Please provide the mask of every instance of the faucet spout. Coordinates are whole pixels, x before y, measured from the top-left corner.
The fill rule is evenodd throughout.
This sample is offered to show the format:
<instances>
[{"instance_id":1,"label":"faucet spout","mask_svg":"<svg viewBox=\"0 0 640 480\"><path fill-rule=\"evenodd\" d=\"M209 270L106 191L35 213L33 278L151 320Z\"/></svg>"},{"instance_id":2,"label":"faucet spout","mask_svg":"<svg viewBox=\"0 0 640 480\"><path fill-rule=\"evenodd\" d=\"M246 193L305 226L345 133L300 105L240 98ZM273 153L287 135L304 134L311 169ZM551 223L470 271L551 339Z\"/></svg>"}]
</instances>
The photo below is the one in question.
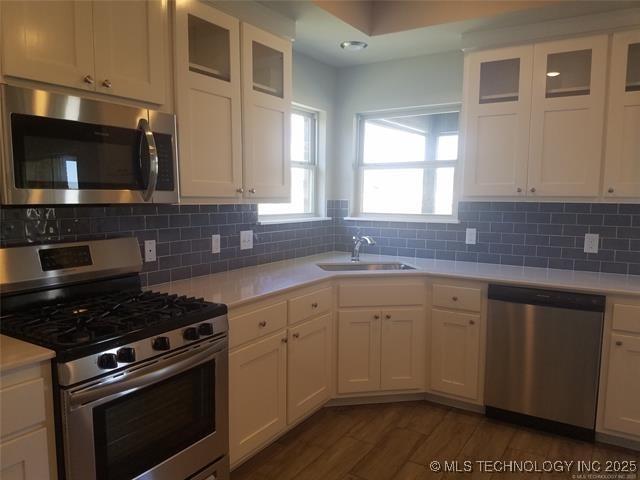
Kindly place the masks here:
<instances>
[{"instance_id":1,"label":"faucet spout","mask_svg":"<svg viewBox=\"0 0 640 480\"><path fill-rule=\"evenodd\" d=\"M359 262L360 247L364 244L372 246L376 244L375 240L369 236L361 236L359 232L353 237L354 245L351 258L351 262Z\"/></svg>"}]
</instances>

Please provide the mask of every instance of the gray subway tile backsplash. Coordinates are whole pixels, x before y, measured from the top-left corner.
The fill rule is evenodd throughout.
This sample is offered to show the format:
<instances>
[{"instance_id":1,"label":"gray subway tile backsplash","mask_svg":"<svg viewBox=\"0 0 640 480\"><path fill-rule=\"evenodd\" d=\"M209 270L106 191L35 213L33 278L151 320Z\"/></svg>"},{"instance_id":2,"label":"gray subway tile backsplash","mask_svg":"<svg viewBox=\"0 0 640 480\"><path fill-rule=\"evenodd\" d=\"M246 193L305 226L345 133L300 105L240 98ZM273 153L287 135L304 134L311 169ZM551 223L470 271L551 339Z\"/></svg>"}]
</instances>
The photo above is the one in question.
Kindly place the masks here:
<instances>
[{"instance_id":1,"label":"gray subway tile backsplash","mask_svg":"<svg viewBox=\"0 0 640 480\"><path fill-rule=\"evenodd\" d=\"M334 250L350 251L354 234L359 231L376 239L376 246L362 246L363 252L412 257L640 275L640 204L541 203L525 202L461 202L459 208L459 224L345 220L350 210L347 200L329 200L326 215L333 220L264 225L257 224L257 205L167 205L89 206L38 208L1 207L0 212L0 242L4 247L36 242L100 239L121 236L135 236L142 247L144 240L156 240L158 261L144 264L141 276L144 284L151 285ZM598 233L601 237L599 254L585 254L583 249L584 233ZM254 230L254 249L239 250L239 231ZM470 246L464 243L466 228L477 228L478 243ZM212 234L221 234L221 253L210 253Z\"/></svg>"}]
</instances>

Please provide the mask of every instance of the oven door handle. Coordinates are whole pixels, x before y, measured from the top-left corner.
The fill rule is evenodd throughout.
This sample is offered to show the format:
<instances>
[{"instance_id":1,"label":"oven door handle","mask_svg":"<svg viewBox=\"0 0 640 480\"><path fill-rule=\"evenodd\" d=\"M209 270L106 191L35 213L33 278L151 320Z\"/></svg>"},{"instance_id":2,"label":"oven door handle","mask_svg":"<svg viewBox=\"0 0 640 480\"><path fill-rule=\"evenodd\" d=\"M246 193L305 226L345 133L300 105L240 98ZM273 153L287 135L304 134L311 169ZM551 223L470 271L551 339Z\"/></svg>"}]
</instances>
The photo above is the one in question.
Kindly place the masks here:
<instances>
[{"instance_id":1,"label":"oven door handle","mask_svg":"<svg viewBox=\"0 0 640 480\"><path fill-rule=\"evenodd\" d=\"M138 127L143 133L147 142L149 158L149 176L147 188L142 194L144 201L150 201L156 189L159 167L159 162L155 140L154 136L147 119L141 118L139 121Z\"/></svg>"},{"instance_id":2,"label":"oven door handle","mask_svg":"<svg viewBox=\"0 0 640 480\"><path fill-rule=\"evenodd\" d=\"M165 365L166 361L162 361L151 368L141 368L107 383L100 384L69 394L69 403L71 407L75 407L91 403L97 400L116 394L134 391L188 370L210 360L227 347L226 339L214 343L203 349L192 352L186 357L174 362Z\"/></svg>"}]
</instances>

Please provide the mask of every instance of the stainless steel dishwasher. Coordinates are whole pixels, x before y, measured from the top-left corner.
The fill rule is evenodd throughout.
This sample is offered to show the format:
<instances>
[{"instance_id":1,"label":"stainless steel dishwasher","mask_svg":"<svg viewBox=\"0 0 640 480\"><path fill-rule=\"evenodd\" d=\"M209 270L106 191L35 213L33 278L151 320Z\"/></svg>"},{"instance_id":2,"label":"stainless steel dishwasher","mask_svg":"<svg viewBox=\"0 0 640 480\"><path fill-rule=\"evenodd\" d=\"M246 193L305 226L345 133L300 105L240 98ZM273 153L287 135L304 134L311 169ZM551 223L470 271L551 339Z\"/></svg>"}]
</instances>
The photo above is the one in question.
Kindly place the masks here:
<instances>
[{"instance_id":1,"label":"stainless steel dishwasher","mask_svg":"<svg viewBox=\"0 0 640 480\"><path fill-rule=\"evenodd\" d=\"M486 415L493 417L584 439L592 439L594 435L605 297L601 296L557 291L495 285L489 285L485 397Z\"/></svg>"}]
</instances>

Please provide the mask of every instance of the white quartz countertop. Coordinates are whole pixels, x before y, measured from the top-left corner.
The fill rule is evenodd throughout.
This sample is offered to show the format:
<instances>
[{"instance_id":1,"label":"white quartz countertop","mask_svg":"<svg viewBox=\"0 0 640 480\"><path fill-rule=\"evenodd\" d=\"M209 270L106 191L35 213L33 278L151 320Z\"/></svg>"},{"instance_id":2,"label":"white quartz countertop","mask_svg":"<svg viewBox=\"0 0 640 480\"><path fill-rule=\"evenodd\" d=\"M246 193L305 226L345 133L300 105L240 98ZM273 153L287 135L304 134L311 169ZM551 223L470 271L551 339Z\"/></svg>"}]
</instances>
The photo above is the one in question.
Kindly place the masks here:
<instances>
[{"instance_id":1,"label":"white quartz countertop","mask_svg":"<svg viewBox=\"0 0 640 480\"><path fill-rule=\"evenodd\" d=\"M55 357L55 352L51 350L29 343L4 335L0 335L0 372L4 373L13 369L38 363Z\"/></svg>"},{"instance_id":2,"label":"white quartz countertop","mask_svg":"<svg viewBox=\"0 0 640 480\"><path fill-rule=\"evenodd\" d=\"M417 276L444 277L485 281L507 284L602 294L640 295L640 276L586 272L453 261L361 254L361 262L401 262L413 266L416 270L374 271L323 271L316 263L349 263L350 255L343 252L330 252L214 274L150 286L150 290L200 297L212 302L224 303L232 307L313 283L338 278L398 276Z\"/></svg>"}]
</instances>

